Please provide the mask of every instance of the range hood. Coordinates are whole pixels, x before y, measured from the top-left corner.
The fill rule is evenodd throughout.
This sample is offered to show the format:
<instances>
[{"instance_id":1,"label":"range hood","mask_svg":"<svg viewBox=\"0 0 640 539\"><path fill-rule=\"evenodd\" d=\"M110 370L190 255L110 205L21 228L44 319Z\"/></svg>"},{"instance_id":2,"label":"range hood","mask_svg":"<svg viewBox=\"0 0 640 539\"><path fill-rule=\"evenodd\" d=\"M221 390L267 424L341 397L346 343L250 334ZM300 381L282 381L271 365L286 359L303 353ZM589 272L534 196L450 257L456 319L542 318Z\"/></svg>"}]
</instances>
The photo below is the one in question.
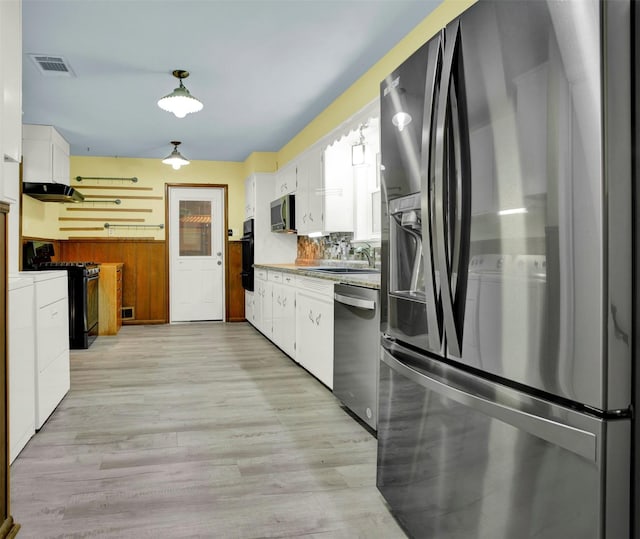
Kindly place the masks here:
<instances>
[{"instance_id":1,"label":"range hood","mask_svg":"<svg viewBox=\"0 0 640 539\"><path fill-rule=\"evenodd\" d=\"M23 182L23 193L44 202L80 202L84 200L84 196L73 188L64 184L52 183Z\"/></svg>"}]
</instances>

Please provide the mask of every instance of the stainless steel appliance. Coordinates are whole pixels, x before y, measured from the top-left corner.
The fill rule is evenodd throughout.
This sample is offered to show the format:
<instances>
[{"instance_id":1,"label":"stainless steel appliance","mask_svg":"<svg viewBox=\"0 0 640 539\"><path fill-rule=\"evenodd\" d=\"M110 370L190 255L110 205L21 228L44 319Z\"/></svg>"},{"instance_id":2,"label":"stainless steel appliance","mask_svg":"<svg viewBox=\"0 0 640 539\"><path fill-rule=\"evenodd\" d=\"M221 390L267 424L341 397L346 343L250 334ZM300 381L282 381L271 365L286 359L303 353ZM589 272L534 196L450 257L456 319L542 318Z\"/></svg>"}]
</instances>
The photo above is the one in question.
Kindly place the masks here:
<instances>
[{"instance_id":1,"label":"stainless steel appliance","mask_svg":"<svg viewBox=\"0 0 640 539\"><path fill-rule=\"evenodd\" d=\"M632 161L631 2L625 1L512 2L480 0L423 46L381 83L381 118L383 254L381 323L383 348L380 369L377 484L397 519L411 537L458 538L570 537L619 539L637 532L636 453L632 441L636 387L632 380L633 317Z\"/></svg>"},{"instance_id":2,"label":"stainless steel appliance","mask_svg":"<svg viewBox=\"0 0 640 539\"><path fill-rule=\"evenodd\" d=\"M288 233L295 233L295 196L290 194L281 197L271 202L270 206L271 232Z\"/></svg>"},{"instance_id":3,"label":"stainless steel appliance","mask_svg":"<svg viewBox=\"0 0 640 539\"><path fill-rule=\"evenodd\" d=\"M243 226L243 235L241 239L242 243L242 261L241 278L243 288L248 291L254 291L254 266L254 219L249 219L244 221Z\"/></svg>"},{"instance_id":4,"label":"stainless steel appliance","mask_svg":"<svg viewBox=\"0 0 640 539\"><path fill-rule=\"evenodd\" d=\"M377 425L378 382L379 362L379 290L343 284L335 284L334 289L334 350L333 393L343 404L371 428L375 430Z\"/></svg>"}]
</instances>

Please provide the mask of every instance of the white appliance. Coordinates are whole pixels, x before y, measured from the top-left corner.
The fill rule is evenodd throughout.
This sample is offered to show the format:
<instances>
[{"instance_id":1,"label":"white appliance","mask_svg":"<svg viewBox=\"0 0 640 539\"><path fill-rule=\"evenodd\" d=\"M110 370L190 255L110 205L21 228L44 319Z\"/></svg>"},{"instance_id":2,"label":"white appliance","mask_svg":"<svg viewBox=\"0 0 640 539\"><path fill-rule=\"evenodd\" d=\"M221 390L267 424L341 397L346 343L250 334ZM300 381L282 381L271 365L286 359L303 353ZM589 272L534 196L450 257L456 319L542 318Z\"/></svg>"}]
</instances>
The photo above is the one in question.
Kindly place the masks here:
<instances>
[{"instance_id":1,"label":"white appliance","mask_svg":"<svg viewBox=\"0 0 640 539\"><path fill-rule=\"evenodd\" d=\"M66 271L36 271L32 272L20 272L20 276L32 279L34 286L35 356L35 424L36 430L40 429L70 388L69 326L68 317L68 279Z\"/></svg>"},{"instance_id":2,"label":"white appliance","mask_svg":"<svg viewBox=\"0 0 640 539\"><path fill-rule=\"evenodd\" d=\"M9 397L10 429L9 433L10 445L10 463L12 463L35 433L35 380L34 307L34 287L32 279L15 276L10 276L8 281L9 297L8 307Z\"/></svg>"}]
</instances>

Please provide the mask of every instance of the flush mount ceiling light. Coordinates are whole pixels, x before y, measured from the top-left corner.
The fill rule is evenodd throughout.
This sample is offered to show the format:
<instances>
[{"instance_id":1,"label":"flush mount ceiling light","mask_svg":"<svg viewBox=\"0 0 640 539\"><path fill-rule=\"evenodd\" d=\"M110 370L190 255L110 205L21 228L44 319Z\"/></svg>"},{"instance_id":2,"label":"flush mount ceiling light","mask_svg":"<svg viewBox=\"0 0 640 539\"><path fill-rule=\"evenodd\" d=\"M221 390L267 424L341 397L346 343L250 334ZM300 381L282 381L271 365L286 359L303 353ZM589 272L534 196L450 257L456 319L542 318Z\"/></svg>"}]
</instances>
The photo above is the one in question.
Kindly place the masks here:
<instances>
[{"instance_id":1,"label":"flush mount ceiling light","mask_svg":"<svg viewBox=\"0 0 640 539\"><path fill-rule=\"evenodd\" d=\"M174 145L174 148L170 155L163 159L161 163L167 164L172 166L174 170L179 170L181 166L190 164L190 161L180 154L177 148L181 143L180 141L171 141L171 144Z\"/></svg>"},{"instance_id":2,"label":"flush mount ceiling light","mask_svg":"<svg viewBox=\"0 0 640 539\"><path fill-rule=\"evenodd\" d=\"M172 113L179 118L184 118L187 114L200 111L204 106L199 100L192 96L188 90L183 84L182 80L189 76L189 72L182 70L173 70L172 75L179 79L179 87L175 88L173 92L161 98L157 103L160 108Z\"/></svg>"}]
</instances>

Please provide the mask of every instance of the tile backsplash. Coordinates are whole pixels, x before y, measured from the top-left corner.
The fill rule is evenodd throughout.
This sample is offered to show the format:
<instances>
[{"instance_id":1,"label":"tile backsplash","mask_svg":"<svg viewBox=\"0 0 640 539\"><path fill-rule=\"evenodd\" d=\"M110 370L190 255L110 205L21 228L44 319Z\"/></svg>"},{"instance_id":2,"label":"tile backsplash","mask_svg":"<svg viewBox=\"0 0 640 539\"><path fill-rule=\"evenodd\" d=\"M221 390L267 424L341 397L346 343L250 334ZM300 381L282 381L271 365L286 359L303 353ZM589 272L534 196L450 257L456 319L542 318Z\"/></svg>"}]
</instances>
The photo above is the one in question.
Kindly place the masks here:
<instances>
[{"instance_id":1,"label":"tile backsplash","mask_svg":"<svg viewBox=\"0 0 640 539\"><path fill-rule=\"evenodd\" d=\"M316 238L310 238L306 236L298 236L297 243L297 252L296 265L318 265L326 261L343 261L351 263L359 262L364 265L379 266L380 254L380 248L379 243L375 244L352 243L353 233L333 233L328 236Z\"/></svg>"}]
</instances>

